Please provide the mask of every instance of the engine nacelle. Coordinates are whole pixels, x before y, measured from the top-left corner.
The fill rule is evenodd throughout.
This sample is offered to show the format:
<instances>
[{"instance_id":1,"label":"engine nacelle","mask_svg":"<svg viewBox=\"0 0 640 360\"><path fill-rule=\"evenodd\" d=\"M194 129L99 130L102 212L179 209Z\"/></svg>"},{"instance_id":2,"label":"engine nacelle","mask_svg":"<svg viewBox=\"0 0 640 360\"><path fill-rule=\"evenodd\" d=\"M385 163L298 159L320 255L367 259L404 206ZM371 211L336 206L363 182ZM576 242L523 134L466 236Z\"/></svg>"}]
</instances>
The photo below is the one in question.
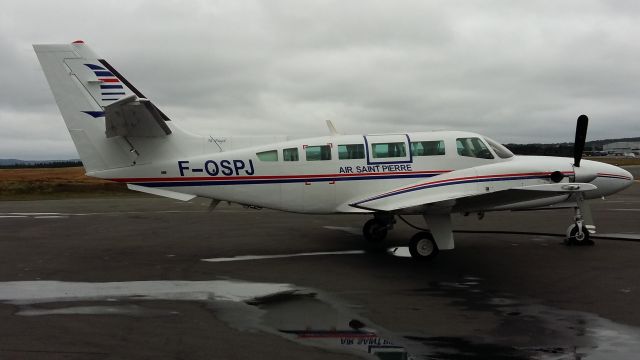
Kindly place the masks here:
<instances>
[{"instance_id":1,"label":"engine nacelle","mask_svg":"<svg viewBox=\"0 0 640 360\"><path fill-rule=\"evenodd\" d=\"M573 182L580 183L588 183L592 181L597 178L598 174L592 170L594 169L587 169L580 167L575 167L574 165L574 173L575 173Z\"/></svg>"}]
</instances>

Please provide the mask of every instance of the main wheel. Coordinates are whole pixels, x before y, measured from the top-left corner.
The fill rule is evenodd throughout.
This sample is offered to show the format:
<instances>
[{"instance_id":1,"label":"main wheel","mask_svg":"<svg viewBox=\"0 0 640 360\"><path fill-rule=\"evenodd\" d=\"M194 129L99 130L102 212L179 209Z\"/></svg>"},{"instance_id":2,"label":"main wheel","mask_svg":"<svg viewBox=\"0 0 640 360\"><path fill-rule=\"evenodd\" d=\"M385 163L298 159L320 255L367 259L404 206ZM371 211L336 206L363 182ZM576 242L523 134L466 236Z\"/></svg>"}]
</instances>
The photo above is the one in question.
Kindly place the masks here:
<instances>
[{"instance_id":1,"label":"main wheel","mask_svg":"<svg viewBox=\"0 0 640 360\"><path fill-rule=\"evenodd\" d=\"M410 240L409 245L409 250L412 258L419 260L426 260L434 258L438 254L439 250L437 245L431 233L429 232L419 232L413 236Z\"/></svg>"},{"instance_id":2,"label":"main wheel","mask_svg":"<svg viewBox=\"0 0 640 360\"><path fill-rule=\"evenodd\" d=\"M567 237L565 240L565 244L570 246L571 245L576 245L580 246L589 245L594 245L594 242L590 238L590 234L587 228L583 224L581 234L579 234L578 227L576 224L572 224L567 231Z\"/></svg>"},{"instance_id":3,"label":"main wheel","mask_svg":"<svg viewBox=\"0 0 640 360\"><path fill-rule=\"evenodd\" d=\"M376 243L380 242L386 238L388 232L386 224L378 220L374 219L370 219L364 224L363 231L363 235L366 240L370 242Z\"/></svg>"}]
</instances>

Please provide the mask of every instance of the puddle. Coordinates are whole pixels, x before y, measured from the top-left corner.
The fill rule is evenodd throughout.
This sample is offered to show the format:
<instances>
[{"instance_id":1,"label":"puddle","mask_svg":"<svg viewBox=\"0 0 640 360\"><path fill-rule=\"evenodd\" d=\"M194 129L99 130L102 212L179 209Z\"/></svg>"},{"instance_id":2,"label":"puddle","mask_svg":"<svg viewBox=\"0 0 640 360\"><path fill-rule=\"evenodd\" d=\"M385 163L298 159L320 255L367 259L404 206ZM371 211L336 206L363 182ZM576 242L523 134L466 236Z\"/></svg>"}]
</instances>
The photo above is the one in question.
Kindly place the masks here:
<instances>
[{"instance_id":1,"label":"puddle","mask_svg":"<svg viewBox=\"0 0 640 360\"><path fill-rule=\"evenodd\" d=\"M145 301L163 300L204 302L214 313L216 317L233 328L245 331L260 331L276 335L304 345L373 358L388 359L486 359L600 359L635 358L640 351L640 331L636 328L615 323L593 314L559 309L542 305L533 300L485 290L482 278L470 275L460 277L459 281L433 282L426 288L415 290L415 294L446 298L457 312L464 314L483 312L490 313L497 320L496 324L482 332L472 329L465 330L467 335L459 337L441 336L442 330L427 327L419 334L394 334L360 315L352 307L325 293L288 284L262 283L226 280L200 281L146 281L91 283L50 281L20 281L0 283L0 301L18 306L18 316L108 315L141 317L150 316L180 316L175 311L144 306Z\"/></svg>"},{"instance_id":2,"label":"puddle","mask_svg":"<svg viewBox=\"0 0 640 360\"><path fill-rule=\"evenodd\" d=\"M59 315L119 315L140 317L151 316L158 316L177 315L179 312L153 309L137 305L125 305L103 306L95 305L97 306L76 306L57 308L44 308L22 307L15 315L28 316Z\"/></svg>"},{"instance_id":3,"label":"puddle","mask_svg":"<svg viewBox=\"0 0 640 360\"><path fill-rule=\"evenodd\" d=\"M315 291L286 284L249 282L225 280L209 281L147 281L92 283L49 281L20 281L0 283L0 301L18 306L17 316L74 315L115 315L141 317L150 316L175 316L180 314L174 311L149 308L138 304L127 304L126 301L174 300L203 302L215 312L216 317L239 330L261 331L277 335L304 345L364 356L370 356L382 359L412 359L403 346L397 344L384 330L328 297ZM67 304L81 301L104 302L98 305Z\"/></svg>"},{"instance_id":4,"label":"puddle","mask_svg":"<svg viewBox=\"0 0 640 360\"><path fill-rule=\"evenodd\" d=\"M338 255L358 255L365 254L365 251L361 250L349 250L347 251L323 252L297 253L293 254L262 255L247 255L224 258L219 258L201 259L201 261L212 262L221 262L240 261L257 260L274 259L287 258L298 257L315 256Z\"/></svg>"},{"instance_id":5,"label":"puddle","mask_svg":"<svg viewBox=\"0 0 640 360\"><path fill-rule=\"evenodd\" d=\"M433 282L429 288L416 290L430 295L453 299L452 304L465 312L489 312L498 317L499 323L491 331L481 334L472 333L469 337L419 337L408 335L407 339L420 342L432 350L427 358L434 359L622 359L636 358L640 350L640 329L630 326L619 324L590 313L560 309L542 305L531 299L516 298L507 294L498 294L482 289L482 279L474 277L465 277L459 282Z\"/></svg>"},{"instance_id":6,"label":"puddle","mask_svg":"<svg viewBox=\"0 0 640 360\"><path fill-rule=\"evenodd\" d=\"M71 301L80 301L135 298L137 300L156 300L201 301L211 300L228 301L243 301L280 292L293 290L292 286L288 284L257 283L223 280L216 280L212 281L143 281L92 283L51 281L24 281L4 282L0 283L0 301L16 305Z\"/></svg>"},{"instance_id":7,"label":"puddle","mask_svg":"<svg viewBox=\"0 0 640 360\"><path fill-rule=\"evenodd\" d=\"M274 330L280 335L304 345L361 355L367 354L382 359L413 359L395 336L355 314L350 310L330 299L321 293L300 293L262 300L251 303L264 312L262 316L263 325L270 329Z\"/></svg>"}]
</instances>

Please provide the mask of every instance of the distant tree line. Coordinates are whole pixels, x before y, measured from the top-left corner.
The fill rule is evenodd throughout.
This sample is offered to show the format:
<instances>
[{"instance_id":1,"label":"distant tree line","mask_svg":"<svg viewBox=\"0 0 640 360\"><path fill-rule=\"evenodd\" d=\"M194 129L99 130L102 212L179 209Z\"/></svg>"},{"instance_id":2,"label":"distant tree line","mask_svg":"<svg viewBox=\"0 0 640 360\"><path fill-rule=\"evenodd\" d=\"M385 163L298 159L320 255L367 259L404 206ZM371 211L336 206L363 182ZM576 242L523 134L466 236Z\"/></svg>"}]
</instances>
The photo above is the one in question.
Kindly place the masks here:
<instances>
[{"instance_id":1,"label":"distant tree line","mask_svg":"<svg viewBox=\"0 0 640 360\"><path fill-rule=\"evenodd\" d=\"M537 144L503 144L515 154L520 155L535 155L550 156L573 157L573 143ZM591 154L596 154L603 151L603 145L609 143L604 140L588 141L585 145L584 153L588 155ZM634 140L639 138L630 138Z\"/></svg>"},{"instance_id":2,"label":"distant tree line","mask_svg":"<svg viewBox=\"0 0 640 360\"><path fill-rule=\"evenodd\" d=\"M10 164L6 164L0 165L0 169L11 169L34 168L55 168L76 167L83 166L82 162L78 160L72 160L70 161L60 161L38 162L29 162Z\"/></svg>"},{"instance_id":3,"label":"distant tree line","mask_svg":"<svg viewBox=\"0 0 640 360\"><path fill-rule=\"evenodd\" d=\"M573 157L573 144L505 144L506 147L511 150L514 154L521 155L535 155L550 156Z\"/></svg>"}]
</instances>

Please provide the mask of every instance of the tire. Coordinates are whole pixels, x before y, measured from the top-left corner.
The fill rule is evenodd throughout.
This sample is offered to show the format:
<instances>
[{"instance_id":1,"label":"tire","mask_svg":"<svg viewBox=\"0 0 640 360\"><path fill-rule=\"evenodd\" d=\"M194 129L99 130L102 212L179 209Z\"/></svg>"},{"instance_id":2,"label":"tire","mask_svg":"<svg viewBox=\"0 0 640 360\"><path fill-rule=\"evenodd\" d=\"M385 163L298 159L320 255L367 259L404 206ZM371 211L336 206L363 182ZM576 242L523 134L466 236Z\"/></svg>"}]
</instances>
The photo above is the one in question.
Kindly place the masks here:
<instances>
[{"instance_id":1,"label":"tire","mask_svg":"<svg viewBox=\"0 0 640 360\"><path fill-rule=\"evenodd\" d=\"M439 251L437 244L434 239L430 232L419 232L413 236L410 240L409 245L409 250L412 257L414 259L422 261L429 260L435 258Z\"/></svg>"},{"instance_id":2,"label":"tire","mask_svg":"<svg viewBox=\"0 0 640 360\"><path fill-rule=\"evenodd\" d=\"M363 228L363 235L365 239L369 242L374 243L378 243L385 239L388 233L387 226L381 222L375 219L369 219L365 224Z\"/></svg>"},{"instance_id":3,"label":"tire","mask_svg":"<svg viewBox=\"0 0 640 360\"><path fill-rule=\"evenodd\" d=\"M590 238L590 234L586 227L582 225L582 234L580 237L578 234L578 229L577 225L573 224L569 228L567 232L567 237L565 240L565 244L571 246L571 245L584 246L591 246L595 244Z\"/></svg>"}]
</instances>

